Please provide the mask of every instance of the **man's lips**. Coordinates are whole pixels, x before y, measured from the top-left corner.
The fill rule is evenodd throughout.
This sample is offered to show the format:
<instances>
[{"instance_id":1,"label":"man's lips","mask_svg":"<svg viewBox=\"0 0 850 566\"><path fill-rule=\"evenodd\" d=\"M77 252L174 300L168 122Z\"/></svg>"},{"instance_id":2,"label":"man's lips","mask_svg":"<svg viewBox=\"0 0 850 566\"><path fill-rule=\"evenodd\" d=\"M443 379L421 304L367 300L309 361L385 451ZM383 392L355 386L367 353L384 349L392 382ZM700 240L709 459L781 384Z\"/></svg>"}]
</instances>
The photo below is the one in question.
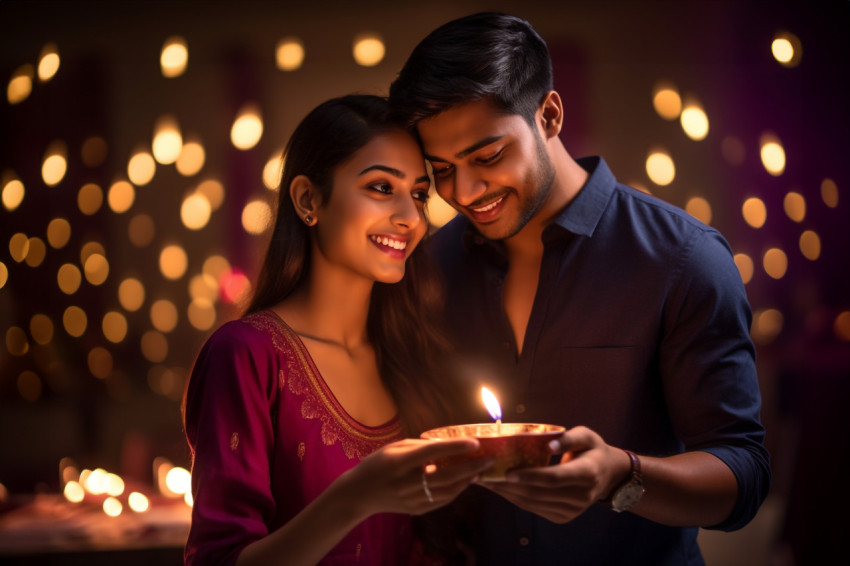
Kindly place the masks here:
<instances>
[{"instance_id":1,"label":"man's lips","mask_svg":"<svg viewBox=\"0 0 850 566\"><path fill-rule=\"evenodd\" d=\"M503 206L507 194L502 194L501 196L484 204L473 206L469 206L465 207L469 214L468 214L472 220L478 223L485 223L494 220L500 212Z\"/></svg>"}]
</instances>

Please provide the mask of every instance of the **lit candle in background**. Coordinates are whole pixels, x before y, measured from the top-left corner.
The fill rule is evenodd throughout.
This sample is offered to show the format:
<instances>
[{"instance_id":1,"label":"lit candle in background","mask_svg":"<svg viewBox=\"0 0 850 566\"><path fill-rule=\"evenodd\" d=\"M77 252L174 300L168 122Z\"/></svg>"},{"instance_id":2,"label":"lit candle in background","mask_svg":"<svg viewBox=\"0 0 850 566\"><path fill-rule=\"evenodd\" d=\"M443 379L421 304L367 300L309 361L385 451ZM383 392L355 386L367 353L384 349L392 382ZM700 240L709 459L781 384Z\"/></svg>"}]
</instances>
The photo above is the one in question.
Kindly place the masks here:
<instances>
[{"instance_id":1,"label":"lit candle in background","mask_svg":"<svg viewBox=\"0 0 850 566\"><path fill-rule=\"evenodd\" d=\"M498 400L494 394L486 387L481 387L481 396L487 410L491 416L496 421L497 429L497 434L500 434L502 411Z\"/></svg>"}]
</instances>

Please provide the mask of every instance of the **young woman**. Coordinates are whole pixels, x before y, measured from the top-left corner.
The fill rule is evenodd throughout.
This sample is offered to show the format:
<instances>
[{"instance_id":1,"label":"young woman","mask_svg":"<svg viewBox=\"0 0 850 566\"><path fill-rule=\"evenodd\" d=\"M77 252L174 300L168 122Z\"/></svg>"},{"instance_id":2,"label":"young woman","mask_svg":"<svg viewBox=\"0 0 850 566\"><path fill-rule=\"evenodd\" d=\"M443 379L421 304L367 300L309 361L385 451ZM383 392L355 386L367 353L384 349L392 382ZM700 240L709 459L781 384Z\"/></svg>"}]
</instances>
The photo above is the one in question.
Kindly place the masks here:
<instances>
[{"instance_id":1,"label":"young woman","mask_svg":"<svg viewBox=\"0 0 850 566\"><path fill-rule=\"evenodd\" d=\"M185 553L185 564L402 564L410 562L413 539L410 514L420 514L447 504L489 464L478 460L434 470L427 464L434 459L476 449L477 441L428 442L404 438L446 421L440 383L443 346L430 318L441 298L416 249L428 230L425 209L429 186L423 157L414 139L390 119L386 100L371 95L350 95L325 102L310 113L296 129L287 146L276 223L252 301L244 318L223 324L207 341L196 360L186 394L184 412L186 435L193 454L193 518Z\"/></svg>"}]
</instances>

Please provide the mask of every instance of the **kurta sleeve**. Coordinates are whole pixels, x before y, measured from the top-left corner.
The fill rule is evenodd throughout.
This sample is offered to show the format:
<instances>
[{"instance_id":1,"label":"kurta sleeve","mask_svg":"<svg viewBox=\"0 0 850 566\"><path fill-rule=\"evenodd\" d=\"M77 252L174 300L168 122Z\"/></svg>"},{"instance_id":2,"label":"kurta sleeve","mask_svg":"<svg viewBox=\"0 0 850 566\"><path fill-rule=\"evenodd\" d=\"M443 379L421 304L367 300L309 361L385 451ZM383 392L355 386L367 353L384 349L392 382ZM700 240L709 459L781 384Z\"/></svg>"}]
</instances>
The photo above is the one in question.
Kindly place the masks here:
<instances>
[{"instance_id":1,"label":"kurta sleeve","mask_svg":"<svg viewBox=\"0 0 850 566\"><path fill-rule=\"evenodd\" d=\"M664 334L662 338L661 370L667 402L675 429L688 450L701 450L712 453L726 463L737 477L738 499L732 514L722 523L710 528L733 530L745 525L755 514L767 494L770 483L769 456L763 444L764 430L760 420L761 400L755 364L754 347L749 336L751 313L744 287L727 243L717 232L708 229L695 232L675 272L675 286L665 307Z\"/></svg>"},{"instance_id":2,"label":"kurta sleeve","mask_svg":"<svg viewBox=\"0 0 850 566\"><path fill-rule=\"evenodd\" d=\"M277 394L278 363L269 335L240 321L233 321L222 326L208 339L195 361L186 395L185 424L187 439L192 451L192 491L194 499L192 522L184 556L185 564L232 565L246 545L265 536L276 511L270 485L270 464L274 447L274 438L271 409Z\"/></svg>"}]
</instances>

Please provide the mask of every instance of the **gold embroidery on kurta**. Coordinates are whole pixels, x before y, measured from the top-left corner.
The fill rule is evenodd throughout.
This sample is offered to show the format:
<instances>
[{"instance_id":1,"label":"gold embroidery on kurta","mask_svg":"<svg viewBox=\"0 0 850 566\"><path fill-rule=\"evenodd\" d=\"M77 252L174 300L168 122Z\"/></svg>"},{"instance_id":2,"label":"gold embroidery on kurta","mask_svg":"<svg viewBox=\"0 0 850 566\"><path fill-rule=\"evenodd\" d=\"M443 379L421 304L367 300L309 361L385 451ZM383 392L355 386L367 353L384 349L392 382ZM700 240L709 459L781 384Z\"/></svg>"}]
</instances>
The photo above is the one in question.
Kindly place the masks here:
<instances>
[{"instance_id":1,"label":"gold embroidery on kurta","mask_svg":"<svg viewBox=\"0 0 850 566\"><path fill-rule=\"evenodd\" d=\"M298 450L297 453L300 460L303 461L305 454L306 450L306 446L304 442L300 442L298 446Z\"/></svg>"},{"instance_id":2,"label":"gold embroidery on kurta","mask_svg":"<svg viewBox=\"0 0 850 566\"><path fill-rule=\"evenodd\" d=\"M238 448L239 442L239 436L237 432L233 432L230 438L230 447L232 451L234 451Z\"/></svg>"},{"instance_id":3,"label":"gold embroidery on kurta","mask_svg":"<svg viewBox=\"0 0 850 566\"><path fill-rule=\"evenodd\" d=\"M346 456L351 459L361 459L387 443L400 438L400 423L396 421L387 426L370 430L352 425L353 419L345 413L332 396L307 351L294 332L276 315L269 311L262 311L242 319L255 328L269 333L274 348L283 354L285 365L278 372L278 389L282 394L288 386L289 391L302 399L301 416L307 419L319 419L321 423L321 438L323 443L329 446L339 442Z\"/></svg>"}]
</instances>

